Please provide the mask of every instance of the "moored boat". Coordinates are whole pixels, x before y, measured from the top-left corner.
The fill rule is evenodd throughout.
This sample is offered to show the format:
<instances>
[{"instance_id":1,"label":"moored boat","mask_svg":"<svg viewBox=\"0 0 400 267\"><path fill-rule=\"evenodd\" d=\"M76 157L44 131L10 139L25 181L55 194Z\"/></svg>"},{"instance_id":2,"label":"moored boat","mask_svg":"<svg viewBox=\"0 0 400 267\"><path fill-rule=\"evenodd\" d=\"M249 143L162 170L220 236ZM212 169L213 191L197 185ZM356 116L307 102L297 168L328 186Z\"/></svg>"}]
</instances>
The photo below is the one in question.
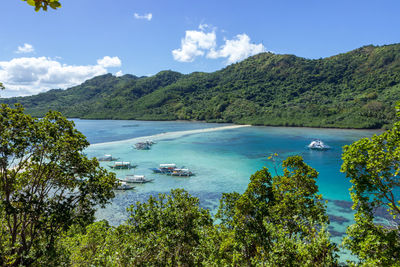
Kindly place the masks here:
<instances>
[{"instance_id":1,"label":"moored boat","mask_svg":"<svg viewBox=\"0 0 400 267\"><path fill-rule=\"evenodd\" d=\"M161 164L160 163L159 168L151 168L151 169L154 173L158 173L167 174L171 172L175 169L177 168L176 164Z\"/></svg>"},{"instance_id":2,"label":"moored boat","mask_svg":"<svg viewBox=\"0 0 400 267\"><path fill-rule=\"evenodd\" d=\"M136 143L134 146L135 149L140 150L149 150L151 147L155 142L154 142L150 140L146 140L146 141Z\"/></svg>"},{"instance_id":3,"label":"moored boat","mask_svg":"<svg viewBox=\"0 0 400 267\"><path fill-rule=\"evenodd\" d=\"M98 161L114 161L118 159L118 158L111 157L113 156L110 154L106 154L103 156L98 158Z\"/></svg>"},{"instance_id":4,"label":"moored boat","mask_svg":"<svg viewBox=\"0 0 400 267\"><path fill-rule=\"evenodd\" d=\"M186 177L193 176L193 173L187 169L177 168L172 171L173 172L168 173L168 175L175 176L181 176Z\"/></svg>"},{"instance_id":5,"label":"moored boat","mask_svg":"<svg viewBox=\"0 0 400 267\"><path fill-rule=\"evenodd\" d=\"M173 176L184 176L186 177L195 175L188 169L186 168L177 168L176 164L161 164L160 163L159 168L151 168L151 170L155 173L165 174Z\"/></svg>"},{"instance_id":6,"label":"moored boat","mask_svg":"<svg viewBox=\"0 0 400 267\"><path fill-rule=\"evenodd\" d=\"M117 190L130 190L136 188L133 186L129 185L125 182L118 182L118 186L114 189Z\"/></svg>"},{"instance_id":7,"label":"moored boat","mask_svg":"<svg viewBox=\"0 0 400 267\"><path fill-rule=\"evenodd\" d=\"M122 162L115 162L114 165L109 165L110 168L115 169L128 169L135 168L138 166L136 165L131 165L131 163L130 162L126 162L120 161Z\"/></svg>"},{"instance_id":8,"label":"moored boat","mask_svg":"<svg viewBox=\"0 0 400 267\"><path fill-rule=\"evenodd\" d=\"M138 143L137 143L134 145L135 149L140 150L149 150L151 147L152 146L144 142L140 142Z\"/></svg>"},{"instance_id":9,"label":"moored boat","mask_svg":"<svg viewBox=\"0 0 400 267\"><path fill-rule=\"evenodd\" d=\"M146 183L151 182L155 179L146 179L144 175L126 175L124 179L121 179L121 181L128 183Z\"/></svg>"}]
</instances>

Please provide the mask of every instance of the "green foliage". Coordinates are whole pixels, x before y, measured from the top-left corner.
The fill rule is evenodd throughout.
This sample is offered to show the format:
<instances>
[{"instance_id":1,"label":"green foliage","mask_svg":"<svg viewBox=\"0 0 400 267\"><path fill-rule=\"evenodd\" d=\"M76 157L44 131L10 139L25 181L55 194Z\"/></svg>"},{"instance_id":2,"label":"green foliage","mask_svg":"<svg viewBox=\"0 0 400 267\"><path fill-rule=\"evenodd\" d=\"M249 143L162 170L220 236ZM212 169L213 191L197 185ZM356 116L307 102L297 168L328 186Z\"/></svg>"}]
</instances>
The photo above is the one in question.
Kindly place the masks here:
<instances>
[{"instance_id":1,"label":"green foliage","mask_svg":"<svg viewBox=\"0 0 400 267\"><path fill-rule=\"evenodd\" d=\"M46 12L49 6L53 9L56 9L61 7L59 0L23 0L21 1L25 1L30 5L35 7L35 11L37 12L41 10L41 9Z\"/></svg>"},{"instance_id":2,"label":"green foliage","mask_svg":"<svg viewBox=\"0 0 400 267\"><path fill-rule=\"evenodd\" d=\"M333 266L337 264L336 249L329 239L325 226L328 221L325 211L325 205L321 200L315 182L318 173L303 162L300 156L288 158L283 164L285 171L283 176L271 177L267 169L256 172L252 177L247 190L242 194L235 193L224 194L218 214L219 224L214 224L209 212L199 207L199 200L180 189L172 190L170 195L161 194L157 197L150 197L145 203L137 203L129 208L131 216L127 222L117 227L111 227L105 222L97 222L83 229L74 227L56 243L63 256L58 264L77 266L227 266ZM292 186L299 186L297 190Z\"/></svg>"},{"instance_id":3,"label":"green foliage","mask_svg":"<svg viewBox=\"0 0 400 267\"><path fill-rule=\"evenodd\" d=\"M130 220L116 228L103 221L93 223L95 207L105 205L113 196L115 176L100 168L96 159L90 160L81 153L89 145L84 136L75 129L73 123L54 111L49 112L40 120L25 114L20 104L13 108L2 104L0 112L0 265L73 266L289 266L334 266L338 265L336 244L331 242L327 228L329 222L326 212L326 205L318 191L316 181L319 173L304 162L300 156L292 156L282 162L283 174L274 176L265 168L252 175L246 191L242 194L236 192L223 194L215 222L207 210L200 208L199 200L181 189L172 190L170 194L160 194L142 203L137 203L129 208ZM352 186L350 190L356 212L355 223L348 228L343 245L359 258L360 262L349 262L350 265L373 266L397 266L400 261L400 228L399 224L400 208L399 192L400 154L400 120L389 130L380 135L362 139L344 148L342 170L351 180ZM379 224L375 217L375 210L385 208L392 220L385 224ZM366 94L365 98L369 100L378 98L373 94ZM395 111L400 118L400 104ZM269 157L276 162L277 153ZM165 73L165 77L171 77L172 73Z\"/></svg>"},{"instance_id":4,"label":"green foliage","mask_svg":"<svg viewBox=\"0 0 400 267\"><path fill-rule=\"evenodd\" d=\"M212 226L212 220L208 211L198 207L199 199L192 197L182 189L175 189L168 195L160 194L158 199L152 197L145 203L137 203L129 209L131 216L128 223L132 232L138 235L136 246L141 253L137 260L133 262L136 266L148 261L153 265L192 266L201 263L201 257L200 259L194 255L204 237L206 230Z\"/></svg>"},{"instance_id":5,"label":"green foliage","mask_svg":"<svg viewBox=\"0 0 400 267\"><path fill-rule=\"evenodd\" d=\"M59 245L67 256L66 265L85 266L91 265L112 266L118 265L127 266L196 266L209 259L207 254L202 253L202 244L208 244L208 232L212 230L212 220L209 212L198 206L199 200L191 196L182 189L171 190L170 195L160 194L158 198L152 197L145 203L138 203L130 208L131 217L127 223L117 227L110 227L104 222L99 222L88 226L84 232L72 231L66 236L60 240Z\"/></svg>"},{"instance_id":6,"label":"green foliage","mask_svg":"<svg viewBox=\"0 0 400 267\"><path fill-rule=\"evenodd\" d=\"M375 135L371 138L365 138L358 141L349 146L344 147L342 170L350 180L352 184L350 191L352 199L354 203L353 207L356 211L355 218L355 224L349 227L347 231L348 236L343 244L361 259L361 263L365 265L384 266L397 266L400 261L400 227L399 223L400 209L400 201L399 197L400 183L399 177L400 167L400 121L394 124L393 128L380 135ZM374 220L374 211L379 208L384 208L393 220L390 224L384 225L378 225Z\"/></svg>"},{"instance_id":7,"label":"green foliage","mask_svg":"<svg viewBox=\"0 0 400 267\"><path fill-rule=\"evenodd\" d=\"M335 245L330 242L328 233L324 227L328 222L325 205L321 200L321 196L317 194L318 189L315 183L317 172L303 162L300 156L289 157L283 162L284 172L282 176L272 177L266 168L257 172L252 176L247 189L243 195L234 194L225 194L221 200L220 209L216 217L221 219L221 228L225 235L232 237L220 244L225 248L231 248L223 256L228 263L235 265L248 265L317 266L336 265Z\"/></svg>"},{"instance_id":8,"label":"green foliage","mask_svg":"<svg viewBox=\"0 0 400 267\"><path fill-rule=\"evenodd\" d=\"M122 266L120 259L124 257L124 254L119 255L123 248L126 240L124 239L125 235L124 232L117 236L116 228L110 227L106 221L101 221L89 225L83 230L73 226L68 232L59 239L57 244L58 250L62 252L57 262L58 265L73 266L115 266L119 262Z\"/></svg>"},{"instance_id":9,"label":"green foliage","mask_svg":"<svg viewBox=\"0 0 400 267\"><path fill-rule=\"evenodd\" d=\"M396 102L400 100L400 44L383 46L366 46L347 53L323 59L311 60L289 55L277 55L270 53L262 53L212 73L195 73L184 75L170 71L164 71L150 77L137 77L130 75L115 77L110 74L96 77L68 90L54 90L34 96L18 98L2 99L4 103L22 103L30 114L41 117L50 109L57 110L68 116L91 119L192 120L204 120L212 122L226 122L265 125L356 128L379 128L391 125L396 117L393 111Z\"/></svg>"},{"instance_id":10,"label":"green foliage","mask_svg":"<svg viewBox=\"0 0 400 267\"><path fill-rule=\"evenodd\" d=\"M115 176L100 167L96 159L89 159L81 153L89 144L83 135L75 129L73 122L69 121L59 113L51 111L43 119L35 119L23 113L23 109L19 104L14 108L1 104L0 111L0 229L0 265L29 265L39 261L43 257L51 257L55 252L54 243L59 234L66 230L72 225L86 225L93 222L95 206L104 206L114 195L112 190L115 184Z\"/></svg>"}]
</instances>

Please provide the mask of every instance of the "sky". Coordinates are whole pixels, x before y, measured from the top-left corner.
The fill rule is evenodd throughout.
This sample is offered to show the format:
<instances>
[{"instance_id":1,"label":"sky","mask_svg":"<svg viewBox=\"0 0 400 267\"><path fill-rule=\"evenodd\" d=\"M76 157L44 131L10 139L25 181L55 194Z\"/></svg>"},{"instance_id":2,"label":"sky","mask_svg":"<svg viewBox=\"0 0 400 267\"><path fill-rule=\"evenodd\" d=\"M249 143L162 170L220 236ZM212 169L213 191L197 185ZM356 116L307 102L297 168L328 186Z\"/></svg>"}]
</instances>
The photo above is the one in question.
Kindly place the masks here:
<instances>
[{"instance_id":1,"label":"sky","mask_svg":"<svg viewBox=\"0 0 400 267\"><path fill-rule=\"evenodd\" d=\"M139 76L152 76L163 70L172 70L187 74L195 71L212 72L256 54L267 51L279 54L290 54L311 59L327 57L346 52L365 45L382 45L400 42L399 0L246 0L144 0L60 0L62 8L39 13L21 0L1 0L0 33L0 80L7 89L0 92L0 97L22 96L36 94L50 89L69 88L95 76L108 73L118 76L128 74Z\"/></svg>"}]
</instances>

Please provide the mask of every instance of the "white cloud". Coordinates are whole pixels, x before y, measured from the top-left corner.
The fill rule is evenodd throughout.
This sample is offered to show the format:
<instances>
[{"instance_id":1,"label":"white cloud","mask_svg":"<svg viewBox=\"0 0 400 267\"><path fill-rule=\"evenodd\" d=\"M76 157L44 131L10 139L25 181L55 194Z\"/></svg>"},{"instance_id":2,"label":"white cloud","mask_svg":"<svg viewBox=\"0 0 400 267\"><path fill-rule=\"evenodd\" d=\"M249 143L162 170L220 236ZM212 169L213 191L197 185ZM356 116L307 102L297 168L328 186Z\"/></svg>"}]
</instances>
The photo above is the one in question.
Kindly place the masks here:
<instances>
[{"instance_id":1,"label":"white cloud","mask_svg":"<svg viewBox=\"0 0 400 267\"><path fill-rule=\"evenodd\" d=\"M117 67L121 66L121 61L118 57L114 57L106 56L101 59L97 60L97 63L102 66L106 68L109 67Z\"/></svg>"},{"instance_id":2,"label":"white cloud","mask_svg":"<svg viewBox=\"0 0 400 267\"><path fill-rule=\"evenodd\" d=\"M193 62L196 57L206 55L206 57L211 59L226 58L226 64L230 64L244 59L250 56L266 51L266 48L261 44L255 44L251 43L250 37L245 34L236 35L234 39L230 40L225 39L225 44L217 48L216 39L216 29L206 24L199 24L199 30L189 30L185 32L185 36L181 41L181 47L172 51L173 58L177 61L184 62ZM213 30L210 32L205 32L209 29Z\"/></svg>"},{"instance_id":3,"label":"white cloud","mask_svg":"<svg viewBox=\"0 0 400 267\"><path fill-rule=\"evenodd\" d=\"M134 13L134 18L137 19L144 19L150 21L151 21L152 17L152 13L149 13L141 15L137 13Z\"/></svg>"},{"instance_id":4,"label":"white cloud","mask_svg":"<svg viewBox=\"0 0 400 267\"><path fill-rule=\"evenodd\" d=\"M50 89L66 88L80 84L86 80L108 72L107 66L115 66L117 61L114 57L109 62L106 56L99 60L97 65L71 65L63 64L56 60L46 57L22 57L20 58L15 58L9 61L0 61L0 82L1 80L7 89L1 92L2 97L18 96L31 95L46 91ZM122 64L118 58L119 66Z\"/></svg>"},{"instance_id":5,"label":"white cloud","mask_svg":"<svg viewBox=\"0 0 400 267\"><path fill-rule=\"evenodd\" d=\"M115 76L118 77L123 76L123 72L121 70L117 72L116 71Z\"/></svg>"},{"instance_id":6,"label":"white cloud","mask_svg":"<svg viewBox=\"0 0 400 267\"><path fill-rule=\"evenodd\" d=\"M18 50L14 52L19 53L30 53L34 52L34 47L30 44L26 43L22 46L18 46Z\"/></svg>"},{"instance_id":7,"label":"white cloud","mask_svg":"<svg viewBox=\"0 0 400 267\"><path fill-rule=\"evenodd\" d=\"M230 40L225 40L225 44L221 46L219 50L211 49L207 56L209 58L215 59L218 58L227 58L226 64L230 64L242 60L250 56L266 51L266 48L261 44L254 44L250 42L250 37L245 34L238 34L234 39Z\"/></svg>"},{"instance_id":8,"label":"white cloud","mask_svg":"<svg viewBox=\"0 0 400 267\"><path fill-rule=\"evenodd\" d=\"M207 33L203 31L205 28L204 24L199 25L200 31L193 30L191 31L186 31L185 36L181 41L181 48L173 50L172 54L175 60L183 62L191 62L198 56L203 56L207 50L213 49L216 45L216 35L214 31Z\"/></svg>"}]
</instances>

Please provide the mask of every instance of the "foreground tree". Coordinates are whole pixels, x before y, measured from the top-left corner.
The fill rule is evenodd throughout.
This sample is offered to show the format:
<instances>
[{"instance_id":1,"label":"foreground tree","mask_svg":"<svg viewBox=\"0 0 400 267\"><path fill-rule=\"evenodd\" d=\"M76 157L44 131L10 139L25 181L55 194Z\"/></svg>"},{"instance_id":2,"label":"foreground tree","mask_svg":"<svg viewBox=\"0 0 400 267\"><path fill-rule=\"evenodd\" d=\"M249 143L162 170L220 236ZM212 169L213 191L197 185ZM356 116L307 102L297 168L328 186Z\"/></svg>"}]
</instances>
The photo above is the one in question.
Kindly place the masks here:
<instances>
[{"instance_id":1,"label":"foreground tree","mask_svg":"<svg viewBox=\"0 0 400 267\"><path fill-rule=\"evenodd\" d=\"M205 234L207 229L212 226L212 219L208 211L199 207L199 199L191 196L185 191L181 189L174 189L169 195L161 194L156 198L152 197L145 203L138 203L129 209L131 216L128 223L132 232L138 236L137 249L142 252L137 256L133 265L141 265L147 261L150 261L152 265L191 266L197 265L202 262L196 255L196 251L200 244L202 239L206 238Z\"/></svg>"},{"instance_id":2,"label":"foreground tree","mask_svg":"<svg viewBox=\"0 0 400 267\"><path fill-rule=\"evenodd\" d=\"M211 216L208 211L199 207L199 200L181 189L174 189L169 195L161 194L157 197L150 197L147 202L137 204L129 208L131 215L130 219L124 224L117 227L111 227L105 222L98 222L88 226L84 232L71 232L59 242L61 248L68 256L65 261L66 265L83 266L93 265L98 266L199 266L210 256L202 253L202 245L208 243L208 233L213 227Z\"/></svg>"},{"instance_id":3,"label":"foreground tree","mask_svg":"<svg viewBox=\"0 0 400 267\"><path fill-rule=\"evenodd\" d=\"M58 247L64 256L62 261L65 265L82 266L249 266L333 266L337 265L336 247L329 241L329 235L324 227L328 221L325 211L326 207L320 196L315 181L318 172L305 164L299 156L289 158L282 163L285 169L282 176L272 177L266 168L252 175L250 184L244 194L234 193L224 194L218 214L221 223L214 225L208 211L199 207L199 200L181 189L172 190L170 195L161 194L157 197L150 197L145 203L138 203L130 208L131 217L126 223L117 227L111 227L105 222L97 222L88 226L84 231L74 226L65 237L59 240Z\"/></svg>"},{"instance_id":4,"label":"foreground tree","mask_svg":"<svg viewBox=\"0 0 400 267\"><path fill-rule=\"evenodd\" d=\"M349 146L344 147L342 170L350 180L352 184L350 191L352 199L354 203L353 207L356 211L355 217L355 223L347 229L348 236L344 241L344 245L360 258L362 265L375 266L398 266L400 259L400 181L400 122L396 122L392 129L387 131L380 135L375 135L371 138L365 138L358 141ZM375 214L378 209L387 211L387 217L393 218L385 224L377 224Z\"/></svg>"},{"instance_id":5,"label":"foreground tree","mask_svg":"<svg viewBox=\"0 0 400 267\"><path fill-rule=\"evenodd\" d=\"M221 220L221 226L222 232L231 237L222 243L221 248L227 252L221 252L227 261L235 265L252 265L257 264L279 266L323 266L336 264L336 248L330 241L325 227L328 222L328 218L326 214L326 205L323 203L316 184L317 172L303 162L300 156L290 157L283 162L284 174L272 177L266 168L257 172L253 175L246 191L241 195L236 193L224 194L221 200L220 210L217 215Z\"/></svg>"},{"instance_id":6,"label":"foreground tree","mask_svg":"<svg viewBox=\"0 0 400 267\"><path fill-rule=\"evenodd\" d=\"M40 262L42 258L50 259L55 251L54 247L55 241L60 234L72 225L78 225L85 226L94 220L95 205L105 205L114 196L115 176L100 168L96 159L90 160L81 153L89 144L83 135L74 128L73 122L69 121L58 112L49 112L43 119L37 119L25 114L23 109L19 104L14 108L1 104L0 113L0 265L27 265Z\"/></svg>"},{"instance_id":7,"label":"foreground tree","mask_svg":"<svg viewBox=\"0 0 400 267\"><path fill-rule=\"evenodd\" d=\"M30 5L35 7L35 11L40 11L41 9L45 11L47 11L48 7L51 7L52 9L56 9L61 7L59 0L22 0L25 1Z\"/></svg>"}]
</instances>

